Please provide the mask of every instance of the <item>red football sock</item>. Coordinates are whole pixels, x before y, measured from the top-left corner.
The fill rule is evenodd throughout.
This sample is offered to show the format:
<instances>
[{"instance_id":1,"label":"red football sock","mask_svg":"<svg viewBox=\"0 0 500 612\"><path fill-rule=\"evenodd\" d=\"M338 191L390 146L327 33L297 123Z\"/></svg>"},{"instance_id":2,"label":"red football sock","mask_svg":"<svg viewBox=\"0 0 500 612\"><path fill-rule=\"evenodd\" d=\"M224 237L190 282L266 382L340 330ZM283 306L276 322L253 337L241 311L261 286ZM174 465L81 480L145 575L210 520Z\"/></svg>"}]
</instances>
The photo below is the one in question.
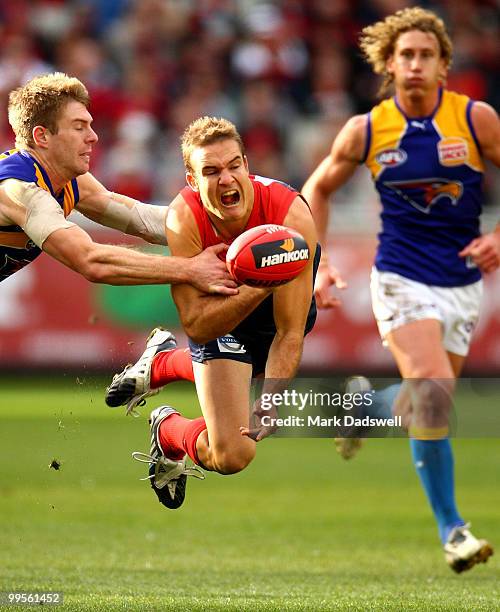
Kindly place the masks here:
<instances>
[{"instance_id":1,"label":"red football sock","mask_svg":"<svg viewBox=\"0 0 500 612\"><path fill-rule=\"evenodd\" d=\"M202 431L206 430L206 424L204 418L188 419L178 414L174 413L162 421L159 427L158 434L160 445L168 458L175 460L181 460L186 452L195 464L201 465L197 454L196 447L197 440Z\"/></svg>"},{"instance_id":2,"label":"red football sock","mask_svg":"<svg viewBox=\"0 0 500 612\"><path fill-rule=\"evenodd\" d=\"M189 349L182 349L178 348L171 351L160 352L154 357L151 368L151 374L150 387L153 389L175 381L182 380L194 381L193 368Z\"/></svg>"}]
</instances>

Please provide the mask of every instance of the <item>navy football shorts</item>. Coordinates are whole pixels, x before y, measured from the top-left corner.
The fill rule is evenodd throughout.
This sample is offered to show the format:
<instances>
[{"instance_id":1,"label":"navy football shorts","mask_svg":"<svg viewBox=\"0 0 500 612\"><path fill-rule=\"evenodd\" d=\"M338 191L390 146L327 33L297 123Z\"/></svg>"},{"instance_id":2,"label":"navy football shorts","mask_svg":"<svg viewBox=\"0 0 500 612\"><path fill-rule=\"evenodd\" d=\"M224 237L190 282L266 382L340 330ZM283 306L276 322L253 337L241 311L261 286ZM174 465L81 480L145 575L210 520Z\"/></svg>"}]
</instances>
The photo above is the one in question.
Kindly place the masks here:
<instances>
[{"instance_id":1,"label":"navy football shorts","mask_svg":"<svg viewBox=\"0 0 500 612\"><path fill-rule=\"evenodd\" d=\"M275 335L274 333L256 332L251 335L240 332L232 334L227 334L214 340L204 344L198 344L189 339L189 344L192 361L202 363L209 360L218 359L229 359L240 362L247 363L252 365L252 376L254 377L264 372L270 347Z\"/></svg>"}]
</instances>

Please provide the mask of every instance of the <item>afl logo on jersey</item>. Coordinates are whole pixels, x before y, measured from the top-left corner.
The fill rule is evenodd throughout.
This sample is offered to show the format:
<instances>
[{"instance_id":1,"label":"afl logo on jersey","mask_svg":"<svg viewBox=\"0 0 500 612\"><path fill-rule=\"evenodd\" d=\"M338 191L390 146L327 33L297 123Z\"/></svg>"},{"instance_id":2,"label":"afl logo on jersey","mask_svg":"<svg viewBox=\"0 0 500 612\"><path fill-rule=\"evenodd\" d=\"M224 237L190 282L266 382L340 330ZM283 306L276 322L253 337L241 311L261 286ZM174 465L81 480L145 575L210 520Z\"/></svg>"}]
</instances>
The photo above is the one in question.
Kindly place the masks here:
<instances>
[{"instance_id":1,"label":"afl logo on jersey","mask_svg":"<svg viewBox=\"0 0 500 612\"><path fill-rule=\"evenodd\" d=\"M451 166L462 165L468 161L469 155L467 141L461 138L455 137L451 137L449 138L445 138L439 141L437 146L440 163L445 166Z\"/></svg>"},{"instance_id":2,"label":"afl logo on jersey","mask_svg":"<svg viewBox=\"0 0 500 612\"><path fill-rule=\"evenodd\" d=\"M385 149L377 154L375 158L376 162L380 165L386 167L394 167L402 165L407 159L407 154L404 150L400 149Z\"/></svg>"}]
</instances>

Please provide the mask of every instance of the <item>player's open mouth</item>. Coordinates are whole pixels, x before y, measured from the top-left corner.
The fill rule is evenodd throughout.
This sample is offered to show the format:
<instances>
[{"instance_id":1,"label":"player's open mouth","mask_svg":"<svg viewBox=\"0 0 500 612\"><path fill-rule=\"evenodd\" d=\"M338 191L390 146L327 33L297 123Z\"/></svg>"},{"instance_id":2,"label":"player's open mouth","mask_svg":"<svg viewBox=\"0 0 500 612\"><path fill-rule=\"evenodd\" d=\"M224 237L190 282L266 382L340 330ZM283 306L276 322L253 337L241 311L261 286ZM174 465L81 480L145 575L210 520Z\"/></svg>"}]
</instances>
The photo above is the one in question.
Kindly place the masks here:
<instances>
[{"instance_id":1,"label":"player's open mouth","mask_svg":"<svg viewBox=\"0 0 500 612\"><path fill-rule=\"evenodd\" d=\"M230 207L235 205L239 203L240 199L240 193L236 190L230 190L221 194L221 203L226 207Z\"/></svg>"}]
</instances>

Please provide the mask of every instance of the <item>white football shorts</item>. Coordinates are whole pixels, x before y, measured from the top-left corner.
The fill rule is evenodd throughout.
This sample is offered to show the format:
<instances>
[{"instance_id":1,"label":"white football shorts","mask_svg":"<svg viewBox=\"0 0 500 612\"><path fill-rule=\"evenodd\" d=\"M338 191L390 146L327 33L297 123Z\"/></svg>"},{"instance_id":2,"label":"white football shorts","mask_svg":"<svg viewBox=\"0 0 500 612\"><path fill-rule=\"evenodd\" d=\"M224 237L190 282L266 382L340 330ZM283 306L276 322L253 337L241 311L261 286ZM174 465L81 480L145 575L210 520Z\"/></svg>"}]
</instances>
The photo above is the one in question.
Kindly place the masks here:
<instances>
[{"instance_id":1,"label":"white football shorts","mask_svg":"<svg viewBox=\"0 0 500 612\"><path fill-rule=\"evenodd\" d=\"M463 356L467 355L473 331L478 320L483 288L482 280L472 284L460 287L449 287L430 286L404 277L396 273L380 271L373 267L371 277L371 285L372 307L384 346L388 346L385 338L392 330L414 321L426 319L435 319L441 321L443 333L443 347L448 351Z\"/></svg>"}]
</instances>

